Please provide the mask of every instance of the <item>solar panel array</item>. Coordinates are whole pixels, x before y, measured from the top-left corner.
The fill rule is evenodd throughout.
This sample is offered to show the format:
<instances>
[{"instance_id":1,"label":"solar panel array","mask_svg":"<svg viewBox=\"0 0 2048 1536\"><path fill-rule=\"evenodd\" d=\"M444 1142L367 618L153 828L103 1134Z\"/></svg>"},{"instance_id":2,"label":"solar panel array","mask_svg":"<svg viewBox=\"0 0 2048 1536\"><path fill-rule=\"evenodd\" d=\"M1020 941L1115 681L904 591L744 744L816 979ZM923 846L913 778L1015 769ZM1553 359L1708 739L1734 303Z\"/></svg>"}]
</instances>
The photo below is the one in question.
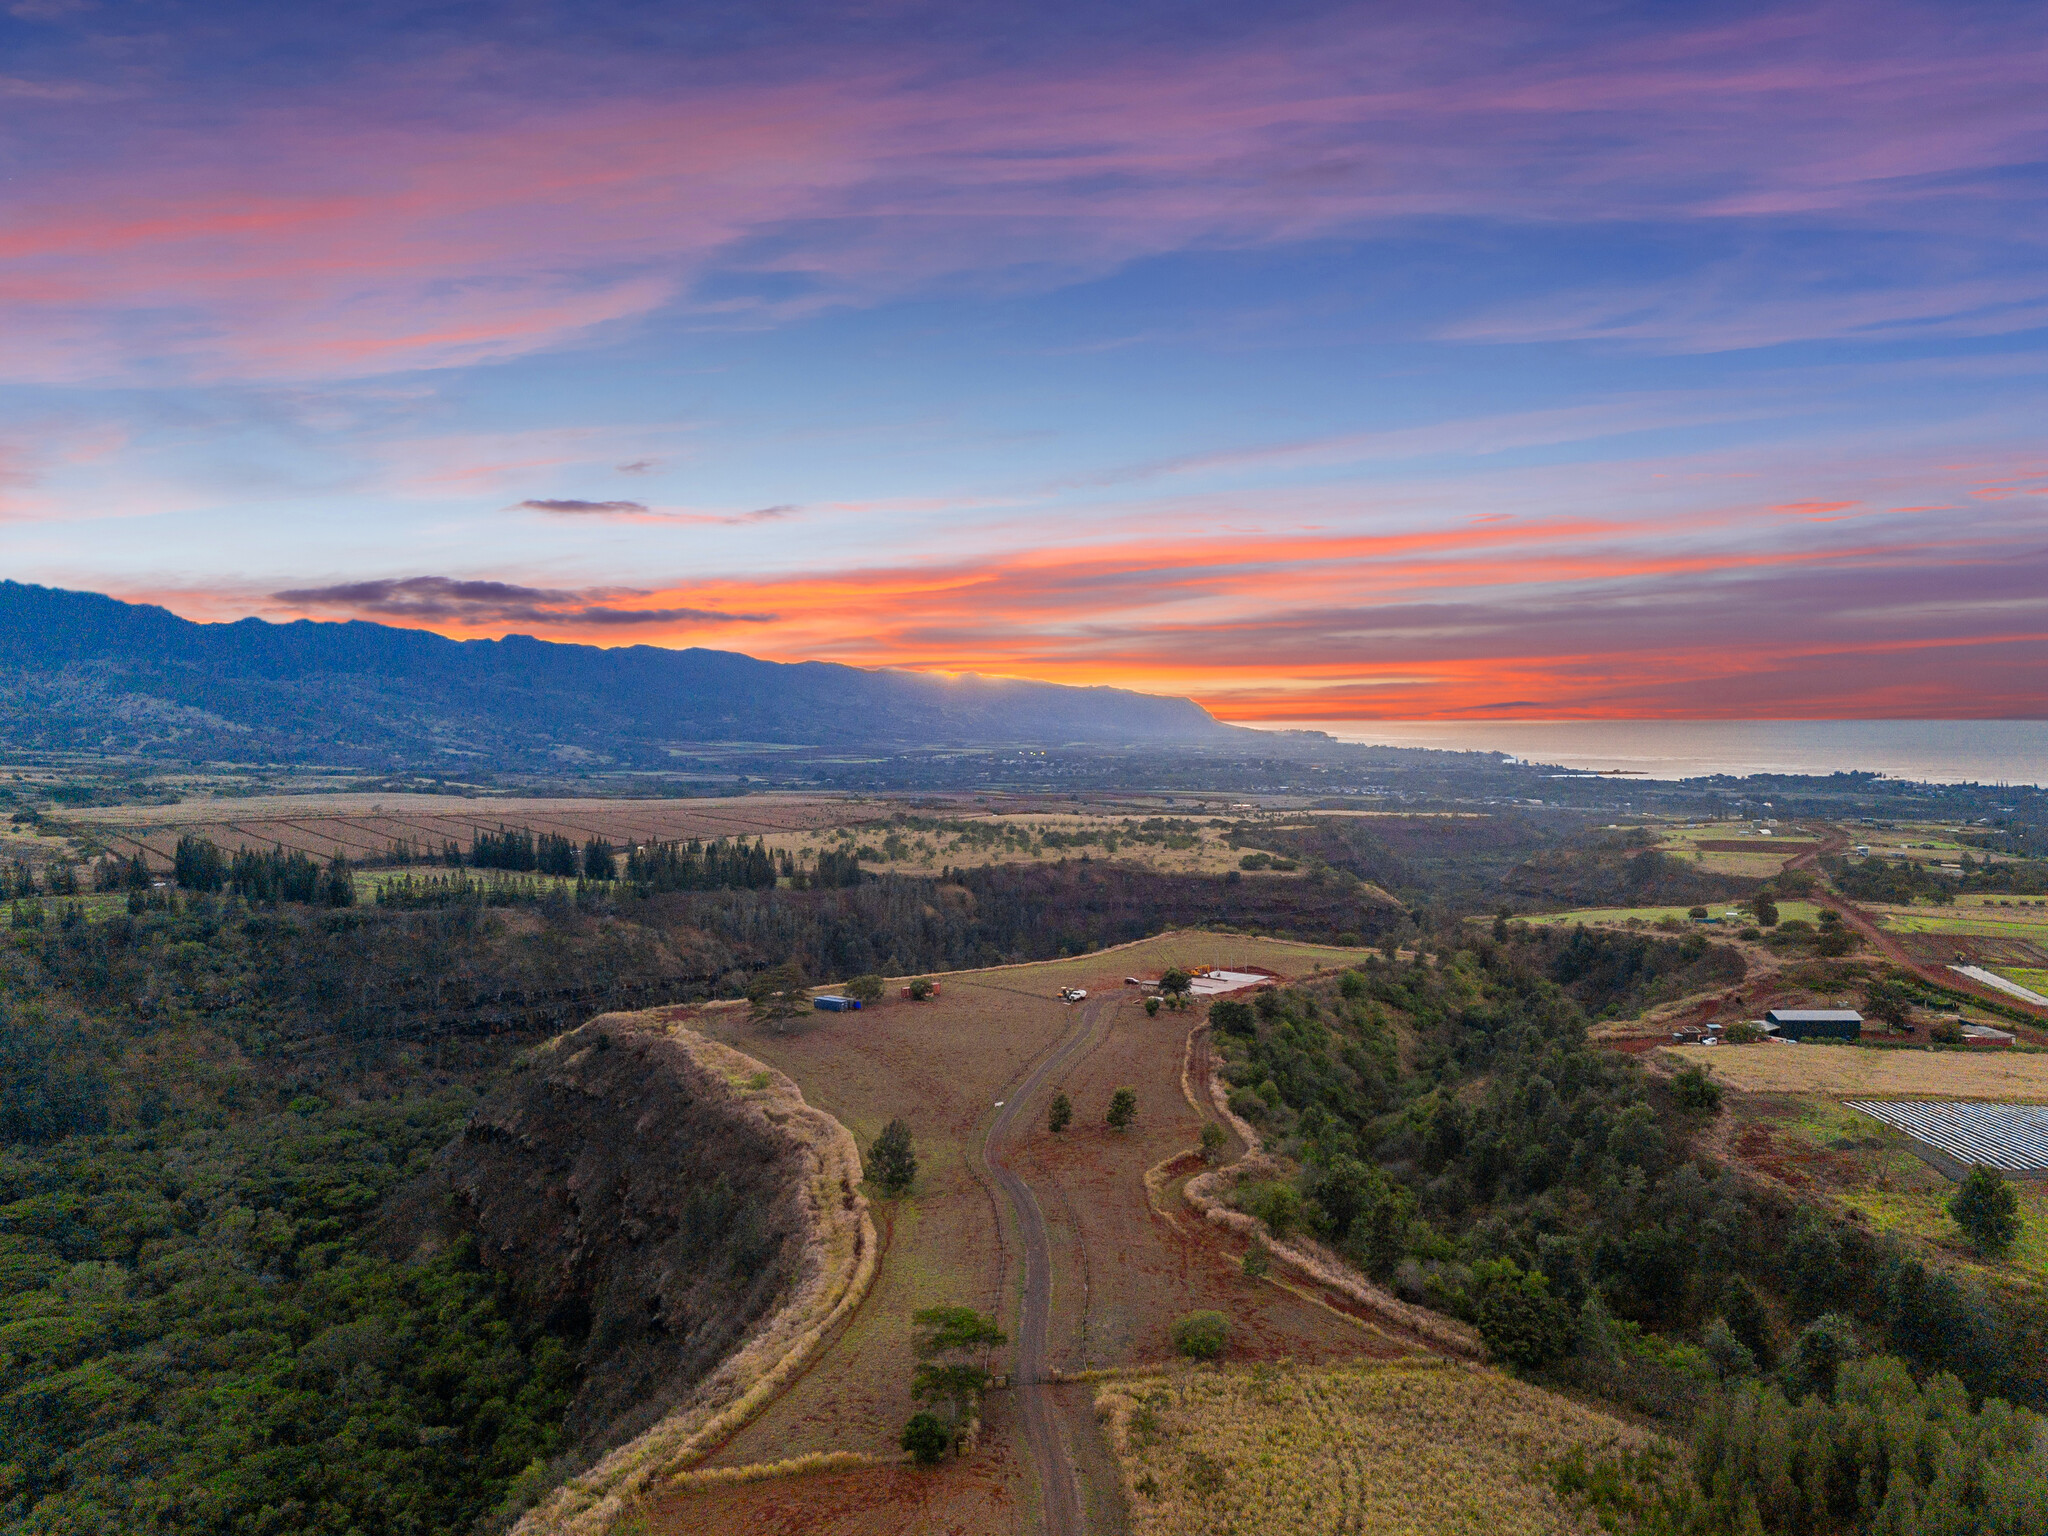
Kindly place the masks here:
<instances>
[{"instance_id":1,"label":"solar panel array","mask_svg":"<svg viewBox=\"0 0 2048 1536\"><path fill-rule=\"evenodd\" d=\"M2005 1104L1886 1101L1852 1101L1846 1106L1870 1116L1944 1152L1966 1165L1981 1163L2005 1173L2048 1173L2048 1106Z\"/></svg>"}]
</instances>

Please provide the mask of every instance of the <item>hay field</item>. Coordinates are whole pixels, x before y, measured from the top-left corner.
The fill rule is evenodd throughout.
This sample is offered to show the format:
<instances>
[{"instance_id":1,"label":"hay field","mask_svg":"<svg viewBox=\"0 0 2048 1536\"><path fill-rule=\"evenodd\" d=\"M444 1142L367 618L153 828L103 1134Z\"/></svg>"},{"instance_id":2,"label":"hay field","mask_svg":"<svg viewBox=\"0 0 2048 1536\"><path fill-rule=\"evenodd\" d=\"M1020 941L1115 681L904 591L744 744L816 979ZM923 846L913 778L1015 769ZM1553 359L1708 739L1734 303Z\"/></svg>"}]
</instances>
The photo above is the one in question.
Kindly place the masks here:
<instances>
[{"instance_id":1,"label":"hay field","mask_svg":"<svg viewBox=\"0 0 2048 1536\"><path fill-rule=\"evenodd\" d=\"M1993 1051L1962 1053L1805 1044L1795 1046L1759 1045L1739 1047L1666 1046L1657 1055L1682 1066L1700 1065L1719 1083L1747 1092L1819 1094L1839 1098L1923 1097L2048 1103L2048 1054Z\"/></svg>"},{"instance_id":2,"label":"hay field","mask_svg":"<svg viewBox=\"0 0 2048 1536\"><path fill-rule=\"evenodd\" d=\"M1538 1464L1578 1446L1641 1445L1650 1437L1619 1421L1486 1368L1442 1362L1399 1362L1385 1365L1174 1372L1107 1383L1097 1399L1123 1467L1136 1536L1287 1536L1349 1531L1380 1533L1470 1532L1493 1536L1533 1536L1598 1529L1566 1509L1548 1486Z\"/></svg>"}]
</instances>

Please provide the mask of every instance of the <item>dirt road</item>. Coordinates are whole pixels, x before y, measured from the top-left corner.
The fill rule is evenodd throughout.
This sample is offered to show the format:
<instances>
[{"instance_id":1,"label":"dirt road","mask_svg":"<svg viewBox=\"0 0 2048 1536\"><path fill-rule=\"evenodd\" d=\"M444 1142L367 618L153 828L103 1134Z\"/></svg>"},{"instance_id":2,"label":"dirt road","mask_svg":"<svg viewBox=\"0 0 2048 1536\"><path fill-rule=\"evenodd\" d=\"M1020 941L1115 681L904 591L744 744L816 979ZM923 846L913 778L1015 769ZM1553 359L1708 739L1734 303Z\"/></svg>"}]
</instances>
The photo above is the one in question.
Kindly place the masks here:
<instances>
[{"instance_id":1,"label":"dirt road","mask_svg":"<svg viewBox=\"0 0 2048 1536\"><path fill-rule=\"evenodd\" d=\"M1084 1526L1078 1478L1058 1432L1058 1412L1048 1381L1048 1325L1051 1303L1051 1254L1046 1222L1030 1186L1003 1161L1004 1154L1030 1125L1039 1091L1088 1048L1109 1000L1097 998L1079 1007L1073 1029L1020 1086L1013 1090L990 1125L983 1149L985 1161L1015 1215L1023 1246L1025 1265L1015 1382L1025 1437L1039 1472L1045 1536L1083 1536Z\"/></svg>"}]
</instances>

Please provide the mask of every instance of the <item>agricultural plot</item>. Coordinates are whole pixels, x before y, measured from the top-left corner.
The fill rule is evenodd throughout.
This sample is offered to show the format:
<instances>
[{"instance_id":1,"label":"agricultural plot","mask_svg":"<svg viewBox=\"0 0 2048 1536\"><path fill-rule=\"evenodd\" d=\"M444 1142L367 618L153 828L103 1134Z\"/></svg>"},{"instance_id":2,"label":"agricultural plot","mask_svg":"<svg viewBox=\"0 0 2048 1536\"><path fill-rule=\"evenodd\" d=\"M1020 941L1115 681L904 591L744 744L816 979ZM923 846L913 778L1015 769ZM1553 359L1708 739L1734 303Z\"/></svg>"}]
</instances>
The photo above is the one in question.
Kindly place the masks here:
<instances>
[{"instance_id":1,"label":"agricultural plot","mask_svg":"<svg viewBox=\"0 0 2048 1536\"><path fill-rule=\"evenodd\" d=\"M1646 925L1668 920L1692 925L1688 905L1655 906L1595 909L1529 916L1526 921L1539 925L1626 926L1632 921ZM1720 920L1718 924L1702 931L1713 932L1746 925L1750 919L1730 902L1706 904L1709 915ZM1780 922L1795 918L1815 923L1820 909L1814 903L1794 900L1778 903ZM1731 912L1737 913L1733 920L1726 915Z\"/></svg>"},{"instance_id":2,"label":"agricultural plot","mask_svg":"<svg viewBox=\"0 0 2048 1536\"><path fill-rule=\"evenodd\" d=\"M2048 1179L2018 1179L2012 1184L2024 1225L2014 1251L2003 1259L1986 1259L1971 1249L1946 1209L1957 1185L1916 1151L1912 1138L1876 1119L1824 1096L1774 1093L1737 1093L1728 1098L1723 1152L1733 1160L1800 1193L1858 1213L1873 1226L1927 1246L1950 1265L2008 1285L2048 1285Z\"/></svg>"},{"instance_id":3,"label":"agricultural plot","mask_svg":"<svg viewBox=\"0 0 2048 1536\"><path fill-rule=\"evenodd\" d=\"M655 1499L641 1514L650 1532L738 1529L875 1532L917 1528L1001 1531L1032 1522L1036 1491L1014 1394L991 1394L980 1450L912 1479L895 1466L898 1433L911 1412L911 1314L924 1307L959 1302L996 1315L1015 1339L1023 1268L1015 1226L983 1162L983 1144L999 1107L1039 1061L1078 1031L1085 1036L1066 1069L1025 1105L998 1157L1026 1182L1047 1224L1052 1277L1047 1363L1059 1371L1170 1360L1173 1320L1212 1307L1233 1317L1235 1359L1337 1361L1402 1354L1412 1348L1288 1285L1246 1279L1232 1251L1200 1223L1154 1210L1145 1174L1196 1145L1202 1118L1182 1094L1181 1075L1192 1012L1147 1016L1122 976L1194 963L1256 964L1286 975L1358 959L1360 951L1186 932L1065 961L940 975L940 997L921 1004L892 997L857 1013L815 1013L779 1034L730 1007L694 1010L689 1024L791 1074L809 1101L847 1124L864 1149L892 1116L911 1124L920 1168L908 1196L873 1200L883 1253L873 1291L842 1335L790 1389L709 1460L710 1472L845 1451L872 1458L874 1465L751 1483L680 1488ZM1105 1125L1108 1100L1118 1086L1137 1091L1137 1123L1122 1133ZM1075 1106L1074 1124L1057 1139L1046 1128L1046 1106L1062 1090ZM1085 1466L1096 1429L1080 1403L1066 1430ZM1072 1007L1057 998L1062 986L1087 987L1090 1002Z\"/></svg>"},{"instance_id":4,"label":"agricultural plot","mask_svg":"<svg viewBox=\"0 0 2048 1536\"><path fill-rule=\"evenodd\" d=\"M1890 1100L1884 1101L1851 1101L1846 1105L1947 1154L1964 1168L1979 1163L2007 1173L2048 1174L2048 1108L2015 1105L1935 1103Z\"/></svg>"},{"instance_id":5,"label":"agricultural plot","mask_svg":"<svg viewBox=\"0 0 2048 1536\"><path fill-rule=\"evenodd\" d=\"M1301 1533L1486 1531L1491 1536L1524 1536L1598 1529L1564 1506L1547 1483L1543 1466L1577 1448L1639 1447L1651 1438L1633 1426L1485 1368L1431 1361L1314 1369L1292 1367L1163 1373L1108 1383L1099 1396L1126 1479L1136 1536L1187 1536L1215 1532Z\"/></svg>"},{"instance_id":6,"label":"agricultural plot","mask_svg":"<svg viewBox=\"0 0 2048 1536\"><path fill-rule=\"evenodd\" d=\"M1701 1066L1720 1083L1746 1092L1816 1094L1838 1099L1922 1097L2048 1103L2048 1055L2005 1051L1970 1053L1807 1045L1667 1046L1660 1054L1682 1066Z\"/></svg>"},{"instance_id":7,"label":"agricultural plot","mask_svg":"<svg viewBox=\"0 0 2048 1536\"><path fill-rule=\"evenodd\" d=\"M139 851L156 867L168 869L178 838L188 834L207 838L226 850L283 848L326 860L339 853L358 863L386 860L398 844L432 857L449 841L467 851L476 835L508 826L564 836L578 844L597 837L619 845L660 841L789 835L872 817L878 811L868 803L819 797L769 795L696 800L468 799L429 795L276 797L164 807L122 807L74 811L67 821L123 857Z\"/></svg>"}]
</instances>

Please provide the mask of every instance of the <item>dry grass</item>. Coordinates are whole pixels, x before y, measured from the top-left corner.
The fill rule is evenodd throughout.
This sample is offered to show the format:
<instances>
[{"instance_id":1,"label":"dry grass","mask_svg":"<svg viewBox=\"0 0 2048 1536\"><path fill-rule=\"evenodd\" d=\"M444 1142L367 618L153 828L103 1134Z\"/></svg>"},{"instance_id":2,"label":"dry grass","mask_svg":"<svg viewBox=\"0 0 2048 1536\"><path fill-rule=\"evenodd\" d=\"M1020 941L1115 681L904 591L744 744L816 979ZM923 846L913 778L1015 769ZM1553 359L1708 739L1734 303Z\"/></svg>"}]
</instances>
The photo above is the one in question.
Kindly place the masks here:
<instances>
[{"instance_id":1,"label":"dry grass","mask_svg":"<svg viewBox=\"0 0 2048 1536\"><path fill-rule=\"evenodd\" d=\"M2048 1102L2048 1055L1995 1051L1970 1053L1807 1045L1792 1046L1666 1047L1657 1054L1666 1061L1704 1067L1721 1084L1751 1092L1813 1093L1836 1097L1915 1097Z\"/></svg>"},{"instance_id":2,"label":"dry grass","mask_svg":"<svg viewBox=\"0 0 2048 1536\"><path fill-rule=\"evenodd\" d=\"M837 1120L807 1104L792 1080L742 1053L670 1022L666 1012L627 1016L643 1028L668 1034L684 1048L709 1082L724 1084L740 1113L776 1127L810 1156L807 1202L812 1229L800 1275L781 1306L674 1413L559 1488L519 1522L521 1536L595 1536L610 1529L654 1483L701 1460L756 1414L797 1376L867 1295L879 1259L879 1243L859 1188L863 1170L853 1138Z\"/></svg>"},{"instance_id":3,"label":"dry grass","mask_svg":"<svg viewBox=\"0 0 2048 1536\"><path fill-rule=\"evenodd\" d=\"M1106 1384L1098 1394L1098 1412L1108 1423L1134 1515L1134 1536L1282 1536L1331 1532L1412 1533L1473 1532L1477 1536L1523 1536L1586 1529L1549 1488L1540 1464L1577 1446L1640 1445L1647 1434L1573 1402L1480 1367L1428 1360L1310 1369L1282 1367L1164 1373Z\"/></svg>"}]
</instances>

